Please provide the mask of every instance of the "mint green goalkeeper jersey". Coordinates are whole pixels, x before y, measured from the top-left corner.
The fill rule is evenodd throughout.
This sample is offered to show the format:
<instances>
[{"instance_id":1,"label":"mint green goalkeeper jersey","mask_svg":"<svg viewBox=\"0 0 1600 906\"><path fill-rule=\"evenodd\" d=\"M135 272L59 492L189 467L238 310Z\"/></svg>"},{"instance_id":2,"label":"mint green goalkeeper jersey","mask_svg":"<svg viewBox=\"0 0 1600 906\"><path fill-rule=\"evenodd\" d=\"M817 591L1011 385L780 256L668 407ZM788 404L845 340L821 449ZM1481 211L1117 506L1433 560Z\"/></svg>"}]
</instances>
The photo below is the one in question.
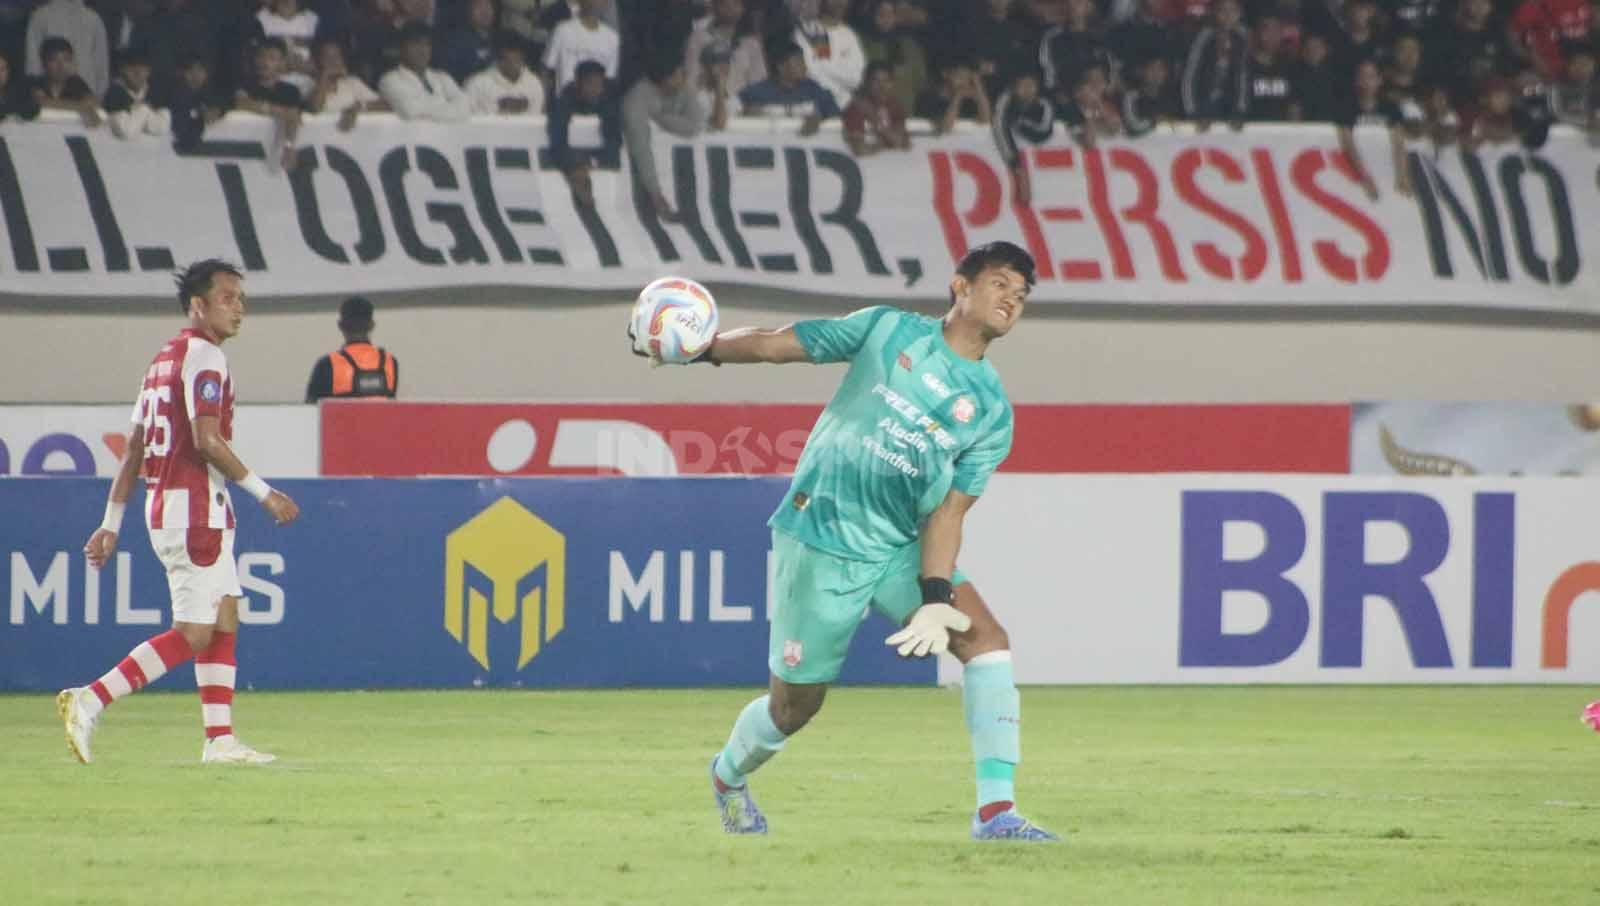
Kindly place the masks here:
<instances>
[{"instance_id":1,"label":"mint green goalkeeper jersey","mask_svg":"<svg viewBox=\"0 0 1600 906\"><path fill-rule=\"evenodd\" d=\"M791 487L768 525L811 546L852 560L881 561L917 541L920 525L952 488L974 496L981 494L988 479L1009 453L1013 430L1012 409L994 367L987 361L962 359L945 341L940 320L884 306L863 309L841 318L802 321L793 330L813 363L850 362L845 378L814 426L798 464Z\"/></svg>"}]
</instances>

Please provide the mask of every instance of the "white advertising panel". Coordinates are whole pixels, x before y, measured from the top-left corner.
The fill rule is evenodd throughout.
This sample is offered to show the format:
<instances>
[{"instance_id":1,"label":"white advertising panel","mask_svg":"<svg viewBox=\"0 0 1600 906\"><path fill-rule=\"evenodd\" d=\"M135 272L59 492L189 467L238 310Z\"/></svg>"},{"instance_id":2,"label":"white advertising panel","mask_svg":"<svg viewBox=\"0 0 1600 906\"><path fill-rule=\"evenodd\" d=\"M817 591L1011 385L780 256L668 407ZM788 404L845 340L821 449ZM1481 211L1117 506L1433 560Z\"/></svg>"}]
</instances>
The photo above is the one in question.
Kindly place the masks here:
<instances>
[{"instance_id":1,"label":"white advertising panel","mask_svg":"<svg viewBox=\"0 0 1600 906\"><path fill-rule=\"evenodd\" d=\"M1600 484L1579 479L1408 479L1252 476L1065 476L997 475L968 518L960 562L1011 634L1020 683L1600 683ZM953 682L960 668L947 661L940 678Z\"/></svg>"},{"instance_id":2,"label":"white advertising panel","mask_svg":"<svg viewBox=\"0 0 1600 906\"><path fill-rule=\"evenodd\" d=\"M131 402L125 405L0 406L0 476L115 476L133 411ZM236 409L232 447L252 470L267 478L298 478L318 476L319 426L316 407L301 405L239 405Z\"/></svg>"}]
</instances>

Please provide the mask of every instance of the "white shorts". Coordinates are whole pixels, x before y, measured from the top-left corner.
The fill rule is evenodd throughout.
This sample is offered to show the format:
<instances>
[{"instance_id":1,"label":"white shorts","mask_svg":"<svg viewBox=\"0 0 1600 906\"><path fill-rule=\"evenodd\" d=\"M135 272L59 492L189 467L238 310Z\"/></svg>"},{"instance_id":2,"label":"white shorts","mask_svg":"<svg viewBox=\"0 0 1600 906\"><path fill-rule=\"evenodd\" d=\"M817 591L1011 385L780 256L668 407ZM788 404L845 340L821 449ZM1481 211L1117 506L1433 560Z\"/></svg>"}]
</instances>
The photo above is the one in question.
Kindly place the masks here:
<instances>
[{"instance_id":1,"label":"white shorts","mask_svg":"<svg viewBox=\"0 0 1600 906\"><path fill-rule=\"evenodd\" d=\"M234 553L234 530L193 528L189 529L151 529L149 533L154 550L166 570L175 621L200 624L216 624L220 599L242 596Z\"/></svg>"}]
</instances>

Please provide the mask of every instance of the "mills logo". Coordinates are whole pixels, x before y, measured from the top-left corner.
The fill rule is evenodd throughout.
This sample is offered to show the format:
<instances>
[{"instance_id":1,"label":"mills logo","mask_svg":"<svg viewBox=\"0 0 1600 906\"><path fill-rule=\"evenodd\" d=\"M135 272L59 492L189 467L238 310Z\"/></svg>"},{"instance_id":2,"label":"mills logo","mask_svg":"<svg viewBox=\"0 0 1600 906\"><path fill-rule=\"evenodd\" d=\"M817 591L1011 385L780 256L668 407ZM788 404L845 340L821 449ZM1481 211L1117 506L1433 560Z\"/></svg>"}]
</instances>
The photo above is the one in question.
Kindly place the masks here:
<instances>
[{"instance_id":1,"label":"mills logo","mask_svg":"<svg viewBox=\"0 0 1600 906\"><path fill-rule=\"evenodd\" d=\"M446 540L445 628L486 669L490 669L489 634L493 625L520 622L516 670L523 669L564 626L565 536L515 501L505 496L450 533Z\"/></svg>"}]
</instances>

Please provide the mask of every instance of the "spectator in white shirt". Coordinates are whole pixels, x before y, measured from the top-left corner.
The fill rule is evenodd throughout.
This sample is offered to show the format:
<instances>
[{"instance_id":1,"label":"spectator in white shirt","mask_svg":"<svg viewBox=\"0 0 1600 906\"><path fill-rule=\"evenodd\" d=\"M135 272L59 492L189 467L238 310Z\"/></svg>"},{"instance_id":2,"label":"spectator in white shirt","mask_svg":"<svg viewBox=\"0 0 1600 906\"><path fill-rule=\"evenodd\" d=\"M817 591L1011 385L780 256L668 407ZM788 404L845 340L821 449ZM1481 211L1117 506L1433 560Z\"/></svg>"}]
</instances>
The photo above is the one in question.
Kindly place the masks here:
<instances>
[{"instance_id":1,"label":"spectator in white shirt","mask_svg":"<svg viewBox=\"0 0 1600 906\"><path fill-rule=\"evenodd\" d=\"M540 114L544 108L544 90L542 81L526 66L526 46L520 36L508 29L496 33L493 42L495 62L470 78L464 86L475 114Z\"/></svg>"},{"instance_id":2,"label":"spectator in white shirt","mask_svg":"<svg viewBox=\"0 0 1600 906\"><path fill-rule=\"evenodd\" d=\"M856 32L843 21L850 0L822 0L818 19L801 22L793 36L804 52L808 76L827 89L841 109L847 107L861 83L866 63L864 51Z\"/></svg>"},{"instance_id":3,"label":"spectator in white shirt","mask_svg":"<svg viewBox=\"0 0 1600 906\"><path fill-rule=\"evenodd\" d=\"M346 132L353 128L360 113L366 111L388 111L390 107L376 92L358 77L349 73L343 44L336 38L325 38L314 44L313 59L316 65L317 78L307 98L306 107L312 113L339 113L338 128Z\"/></svg>"},{"instance_id":4,"label":"spectator in white shirt","mask_svg":"<svg viewBox=\"0 0 1600 906\"><path fill-rule=\"evenodd\" d=\"M402 30L399 42L399 65L384 75L379 84L379 94L403 119L445 122L461 122L471 116L470 102L457 83L444 71L431 68L432 50L431 31L427 25L419 21L407 24Z\"/></svg>"},{"instance_id":5,"label":"spectator in white shirt","mask_svg":"<svg viewBox=\"0 0 1600 906\"><path fill-rule=\"evenodd\" d=\"M154 136L165 136L171 129L171 113L165 106L151 99L149 87L151 68L148 56L142 48L135 46L124 52L119 62L119 77L113 82L104 99L104 108L107 113L112 133L122 140L144 134Z\"/></svg>"},{"instance_id":6,"label":"spectator in white shirt","mask_svg":"<svg viewBox=\"0 0 1600 906\"><path fill-rule=\"evenodd\" d=\"M598 61L604 68L608 79L614 80L617 76L620 53L620 38L615 30L600 20L598 13L606 0L578 0L578 15L562 22L553 30L543 61L544 65L554 76L553 90L558 93L573 80L578 64L586 60Z\"/></svg>"},{"instance_id":7,"label":"spectator in white shirt","mask_svg":"<svg viewBox=\"0 0 1600 906\"><path fill-rule=\"evenodd\" d=\"M311 89L313 72L311 56L312 44L318 28L319 18L317 13L303 8L302 0L270 0L256 15L265 37L283 39L288 50L286 63L288 70L284 78L305 93Z\"/></svg>"}]
</instances>

